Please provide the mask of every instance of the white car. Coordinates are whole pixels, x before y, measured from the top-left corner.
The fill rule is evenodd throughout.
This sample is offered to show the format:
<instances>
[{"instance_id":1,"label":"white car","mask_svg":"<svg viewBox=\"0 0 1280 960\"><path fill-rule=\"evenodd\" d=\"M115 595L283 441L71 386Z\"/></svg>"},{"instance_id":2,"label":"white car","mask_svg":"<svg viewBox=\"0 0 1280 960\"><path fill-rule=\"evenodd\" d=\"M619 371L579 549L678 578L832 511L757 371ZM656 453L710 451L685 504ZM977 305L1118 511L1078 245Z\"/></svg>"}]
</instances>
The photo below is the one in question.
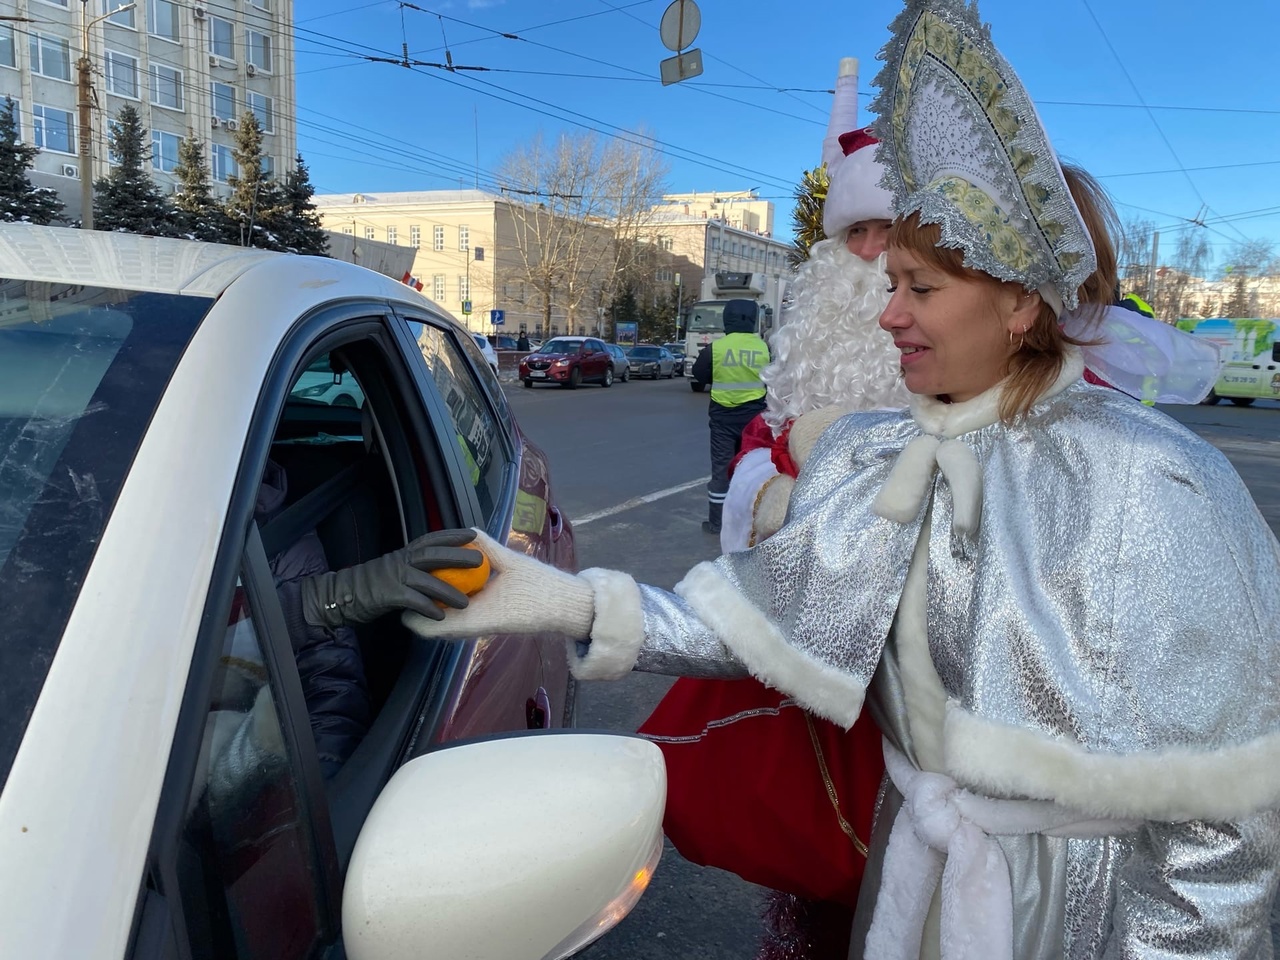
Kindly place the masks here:
<instances>
[{"instance_id":1,"label":"white car","mask_svg":"<svg viewBox=\"0 0 1280 960\"><path fill-rule=\"evenodd\" d=\"M658 749L637 738L526 729L524 693L501 735L482 728L439 730L464 704L500 701L493 670L504 649L531 641L495 637L457 645L410 636L394 614L358 630L370 700L369 726L352 754L327 768L316 750L312 668L296 653L275 573L283 545L327 533L326 546L373 539L376 552L438 526L483 526L497 536L572 538L553 505L510 479L539 471L522 458L503 398L463 330L406 285L340 261L121 234L0 223L0 945L2 956L32 960L158 960L162 958L546 960L570 955L617 923L640 897L660 854L666 772ZM290 492L280 513L260 513L272 464L288 463ZM363 389L354 407L321 389L350 377ZM547 714L552 698L540 689L529 712Z\"/></svg>"},{"instance_id":2,"label":"white car","mask_svg":"<svg viewBox=\"0 0 1280 960\"><path fill-rule=\"evenodd\" d=\"M499 363L496 351L493 346L486 337L480 334L473 333L472 336L477 346L481 351L486 361L494 372L495 376L499 374Z\"/></svg>"}]
</instances>

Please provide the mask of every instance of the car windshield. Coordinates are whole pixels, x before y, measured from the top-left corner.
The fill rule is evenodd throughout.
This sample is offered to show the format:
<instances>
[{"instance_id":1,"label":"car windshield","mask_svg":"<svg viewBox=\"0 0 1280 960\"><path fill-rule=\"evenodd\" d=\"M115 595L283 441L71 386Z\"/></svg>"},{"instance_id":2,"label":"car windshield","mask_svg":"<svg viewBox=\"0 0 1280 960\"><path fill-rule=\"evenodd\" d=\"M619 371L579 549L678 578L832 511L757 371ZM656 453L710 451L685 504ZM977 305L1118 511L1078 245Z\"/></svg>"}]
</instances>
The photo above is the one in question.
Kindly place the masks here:
<instances>
[{"instance_id":1,"label":"car windshield","mask_svg":"<svg viewBox=\"0 0 1280 960\"><path fill-rule=\"evenodd\" d=\"M688 329L690 333L706 333L723 332L723 320L724 302L718 303L701 303L695 304L691 311L689 320Z\"/></svg>"},{"instance_id":2,"label":"car windshield","mask_svg":"<svg viewBox=\"0 0 1280 960\"><path fill-rule=\"evenodd\" d=\"M569 354L581 352L583 341L581 340L562 339L547 341L537 352L543 354Z\"/></svg>"},{"instance_id":3,"label":"car windshield","mask_svg":"<svg viewBox=\"0 0 1280 960\"><path fill-rule=\"evenodd\" d=\"M206 299L0 278L0 624L0 788L4 783L65 626L116 499L161 394L199 322L213 301Z\"/></svg>"},{"instance_id":4,"label":"car windshield","mask_svg":"<svg viewBox=\"0 0 1280 960\"><path fill-rule=\"evenodd\" d=\"M682 356L685 352L685 346L682 344L667 344L663 346L675 356Z\"/></svg>"},{"instance_id":5,"label":"car windshield","mask_svg":"<svg viewBox=\"0 0 1280 960\"><path fill-rule=\"evenodd\" d=\"M635 347L629 353L630 357L638 359L646 359L655 360L660 358L660 350L656 347Z\"/></svg>"}]
</instances>

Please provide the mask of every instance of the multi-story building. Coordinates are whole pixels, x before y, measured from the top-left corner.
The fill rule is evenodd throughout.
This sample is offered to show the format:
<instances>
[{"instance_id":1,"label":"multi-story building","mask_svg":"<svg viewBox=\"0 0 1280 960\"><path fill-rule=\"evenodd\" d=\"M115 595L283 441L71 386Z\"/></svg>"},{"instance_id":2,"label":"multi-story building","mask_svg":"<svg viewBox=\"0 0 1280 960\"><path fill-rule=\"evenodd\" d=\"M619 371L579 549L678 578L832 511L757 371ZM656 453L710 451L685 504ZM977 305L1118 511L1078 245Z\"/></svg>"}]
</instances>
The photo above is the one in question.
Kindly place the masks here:
<instances>
[{"instance_id":1,"label":"multi-story building","mask_svg":"<svg viewBox=\"0 0 1280 960\"><path fill-rule=\"evenodd\" d=\"M254 112L263 126L265 165L278 175L293 167L297 144L293 23L293 0L139 0L122 10L123 0L0 0L0 37L0 100L8 96L16 102L20 138L40 148L31 180L59 190L72 217L79 215L79 177L101 178L109 171L106 126L124 104L134 105L152 137L151 175L163 186L171 184L180 140L192 133L202 138L215 189L236 171L231 151L237 124L245 112ZM80 170L77 64L87 44L96 104L92 120L92 170Z\"/></svg>"}]
</instances>

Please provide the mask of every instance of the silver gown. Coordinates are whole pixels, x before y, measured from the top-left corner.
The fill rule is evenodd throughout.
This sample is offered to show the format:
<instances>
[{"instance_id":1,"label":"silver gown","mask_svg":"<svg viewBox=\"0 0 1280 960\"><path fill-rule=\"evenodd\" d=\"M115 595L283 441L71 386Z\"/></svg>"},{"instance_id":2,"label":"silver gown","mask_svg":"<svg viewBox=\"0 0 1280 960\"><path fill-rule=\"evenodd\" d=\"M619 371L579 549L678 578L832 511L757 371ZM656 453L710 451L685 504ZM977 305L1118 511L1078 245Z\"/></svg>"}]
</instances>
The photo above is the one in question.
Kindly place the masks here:
<instances>
[{"instance_id":1,"label":"silver gown","mask_svg":"<svg viewBox=\"0 0 1280 960\"><path fill-rule=\"evenodd\" d=\"M803 470L785 528L760 546L693 569L673 594L641 586L645 641L636 669L696 676L754 675L836 722L851 726L866 700L887 740L919 768L927 768L914 741L907 680L922 671L905 665L896 619L917 543L929 673L941 687L933 765L972 792L995 798L1048 800L1090 816L1127 819L1141 825L1122 836L1078 840L1039 835L997 838L1009 864L1014 900L1014 957L1020 960L1059 958L1271 958L1270 918L1280 872L1280 548L1233 469L1218 452L1157 411L1069 376L1013 425L997 422L989 396L942 411L922 400L907 414L854 414L828 429ZM888 832L902 798L889 784L878 816L855 930L854 957L869 924ZM876 498L888 484L897 496L896 516ZM952 465L957 458L975 464L977 481ZM954 456L929 458L949 440Z\"/></svg>"}]
</instances>

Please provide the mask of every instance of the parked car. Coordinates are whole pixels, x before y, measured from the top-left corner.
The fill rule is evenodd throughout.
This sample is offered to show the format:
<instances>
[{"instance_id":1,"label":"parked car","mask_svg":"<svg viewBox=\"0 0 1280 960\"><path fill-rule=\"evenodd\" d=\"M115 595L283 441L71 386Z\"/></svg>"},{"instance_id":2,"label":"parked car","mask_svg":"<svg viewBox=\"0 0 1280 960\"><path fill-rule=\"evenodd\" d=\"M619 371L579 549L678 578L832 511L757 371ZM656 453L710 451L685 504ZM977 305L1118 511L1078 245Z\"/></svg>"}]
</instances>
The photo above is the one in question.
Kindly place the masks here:
<instances>
[{"instance_id":1,"label":"parked car","mask_svg":"<svg viewBox=\"0 0 1280 960\"><path fill-rule=\"evenodd\" d=\"M686 345L683 343L666 343L662 346L671 353L675 361L675 366L674 375L683 377L684 373L686 360Z\"/></svg>"},{"instance_id":2,"label":"parked car","mask_svg":"<svg viewBox=\"0 0 1280 960\"><path fill-rule=\"evenodd\" d=\"M626 383L630 378L630 363L625 350L617 344L606 343L605 348L612 358L614 379Z\"/></svg>"},{"instance_id":3,"label":"parked car","mask_svg":"<svg viewBox=\"0 0 1280 960\"><path fill-rule=\"evenodd\" d=\"M473 333L471 335L476 345L480 350L486 362L492 370L496 377L499 372L499 365L497 355L493 346L485 336Z\"/></svg>"},{"instance_id":4,"label":"parked car","mask_svg":"<svg viewBox=\"0 0 1280 960\"><path fill-rule=\"evenodd\" d=\"M566 956L618 922L638 899L659 854L665 778L660 756L646 741L597 735L539 736L574 713L562 640L508 636L454 644L411 635L395 612L356 630L368 696L368 727L346 756L322 768L309 710L315 666L298 663L274 565L297 542L318 540L332 569L366 561L433 529L473 526L564 569L576 568L573 530L557 508L546 459L521 433L473 338L409 286L342 261L126 234L0 223L0 650L0 920L5 956L26 960L204 958L403 958L405 942L438 957ZM357 407L308 394L322 376L349 378L362 389ZM260 502L288 479L279 510Z\"/></svg>"},{"instance_id":5,"label":"parked car","mask_svg":"<svg viewBox=\"0 0 1280 960\"><path fill-rule=\"evenodd\" d=\"M614 382L613 362L604 342L596 338L582 337L557 337L545 342L537 351L522 358L519 364L519 377L527 389L537 382L554 382L571 389L585 382L596 382L607 388Z\"/></svg>"},{"instance_id":6,"label":"parked car","mask_svg":"<svg viewBox=\"0 0 1280 960\"><path fill-rule=\"evenodd\" d=\"M517 337L509 334L498 334L492 337L490 341L496 350L509 350L514 351L520 349L517 345Z\"/></svg>"},{"instance_id":7,"label":"parked car","mask_svg":"<svg viewBox=\"0 0 1280 960\"><path fill-rule=\"evenodd\" d=\"M674 377L675 361L671 353L663 347L643 344L631 348L628 353L631 372L633 376L650 378L656 380L661 377L670 378Z\"/></svg>"}]
</instances>

